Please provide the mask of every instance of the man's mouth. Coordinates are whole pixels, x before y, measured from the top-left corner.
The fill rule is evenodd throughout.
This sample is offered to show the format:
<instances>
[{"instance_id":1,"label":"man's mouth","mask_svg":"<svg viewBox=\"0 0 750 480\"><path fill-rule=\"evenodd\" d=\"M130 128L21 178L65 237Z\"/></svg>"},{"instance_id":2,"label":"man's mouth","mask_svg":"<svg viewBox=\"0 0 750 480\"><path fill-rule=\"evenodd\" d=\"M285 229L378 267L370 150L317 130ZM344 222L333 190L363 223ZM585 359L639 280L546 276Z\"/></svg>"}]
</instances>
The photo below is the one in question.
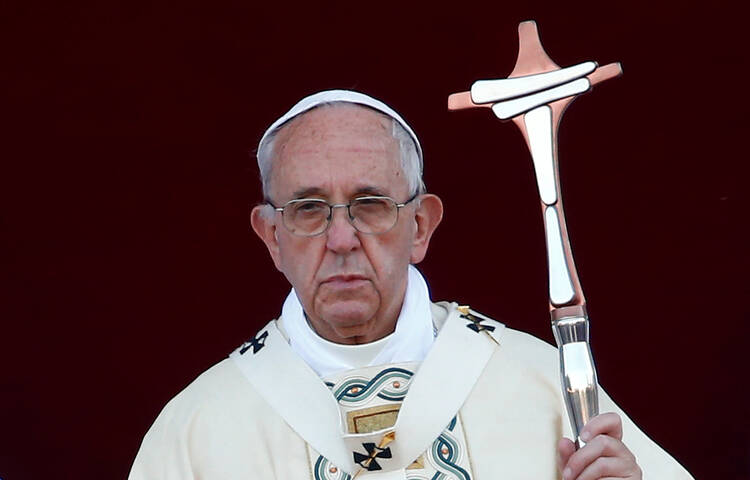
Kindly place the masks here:
<instances>
[{"instance_id":1,"label":"man's mouth","mask_svg":"<svg viewBox=\"0 0 750 480\"><path fill-rule=\"evenodd\" d=\"M361 286L369 281L367 277L357 274L345 274L341 275L336 275L326 278L322 283L334 288L355 288Z\"/></svg>"}]
</instances>

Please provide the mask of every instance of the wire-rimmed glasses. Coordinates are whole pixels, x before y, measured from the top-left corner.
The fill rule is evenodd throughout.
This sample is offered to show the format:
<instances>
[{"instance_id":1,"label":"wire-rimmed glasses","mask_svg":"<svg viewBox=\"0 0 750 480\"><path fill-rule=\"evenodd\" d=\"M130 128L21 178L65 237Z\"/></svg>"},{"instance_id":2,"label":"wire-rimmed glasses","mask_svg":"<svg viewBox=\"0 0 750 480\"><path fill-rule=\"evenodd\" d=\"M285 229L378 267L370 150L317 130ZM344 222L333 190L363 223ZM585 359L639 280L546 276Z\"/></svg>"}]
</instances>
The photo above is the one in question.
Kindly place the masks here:
<instances>
[{"instance_id":1,"label":"wire-rimmed glasses","mask_svg":"<svg viewBox=\"0 0 750 480\"><path fill-rule=\"evenodd\" d=\"M397 223L399 210L414 200L418 195L416 194L405 202L399 203L387 196L368 196L356 197L347 204L330 204L323 199L313 198L294 199L279 207L268 202L276 211L281 212L284 226L293 234L300 236L314 236L322 234L329 228L334 208L347 208L347 219L357 231L367 234L380 234L385 233L392 229Z\"/></svg>"}]
</instances>

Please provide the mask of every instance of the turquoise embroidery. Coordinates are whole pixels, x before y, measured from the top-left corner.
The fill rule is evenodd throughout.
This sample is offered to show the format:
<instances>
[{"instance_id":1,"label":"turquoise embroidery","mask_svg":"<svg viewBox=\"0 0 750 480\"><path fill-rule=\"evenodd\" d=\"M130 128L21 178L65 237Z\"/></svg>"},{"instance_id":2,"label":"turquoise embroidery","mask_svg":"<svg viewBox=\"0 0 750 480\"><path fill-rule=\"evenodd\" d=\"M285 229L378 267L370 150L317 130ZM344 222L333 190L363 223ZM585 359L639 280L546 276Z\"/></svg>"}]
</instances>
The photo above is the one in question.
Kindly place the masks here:
<instances>
[{"instance_id":1,"label":"turquoise embroidery","mask_svg":"<svg viewBox=\"0 0 750 480\"><path fill-rule=\"evenodd\" d=\"M376 395L382 399L395 402L403 401L414 373L406 369L393 367L382 370L370 380L364 377L349 377L337 385L330 382L325 382L341 405L350 405L364 402ZM424 457L429 457L432 468L438 471L428 480L471 480L469 473L459 465L459 461L462 456L461 445L453 434L458 420L455 416L446 428L433 443ZM334 466L324 456L319 456L315 463L313 471L315 480L352 480L351 476ZM407 470L407 479L422 479L427 480L424 470ZM397 380L400 384L398 389L392 386Z\"/></svg>"},{"instance_id":2,"label":"turquoise embroidery","mask_svg":"<svg viewBox=\"0 0 750 480\"><path fill-rule=\"evenodd\" d=\"M333 393L338 402L343 405L347 404L365 402L374 395L385 400L399 402L403 400L408 390L407 382L409 382L415 373L405 369L396 367L384 369L369 381L363 377L350 377L337 386L333 387ZM393 381L398 381L402 384L397 388L393 387Z\"/></svg>"},{"instance_id":3,"label":"turquoise embroidery","mask_svg":"<svg viewBox=\"0 0 750 480\"><path fill-rule=\"evenodd\" d=\"M439 470L430 480L444 480L448 479L465 480L470 480L471 478L468 472L456 463L460 456L461 448L459 443L452 434L452 432L456 425L457 419L455 416L444 432L436 439L431 448L432 457L436 463L435 467ZM447 451L443 452L444 447Z\"/></svg>"},{"instance_id":4,"label":"turquoise embroidery","mask_svg":"<svg viewBox=\"0 0 750 480\"><path fill-rule=\"evenodd\" d=\"M351 480L352 476L335 467L325 458L323 456L319 456L314 467L314 474L315 480Z\"/></svg>"}]
</instances>

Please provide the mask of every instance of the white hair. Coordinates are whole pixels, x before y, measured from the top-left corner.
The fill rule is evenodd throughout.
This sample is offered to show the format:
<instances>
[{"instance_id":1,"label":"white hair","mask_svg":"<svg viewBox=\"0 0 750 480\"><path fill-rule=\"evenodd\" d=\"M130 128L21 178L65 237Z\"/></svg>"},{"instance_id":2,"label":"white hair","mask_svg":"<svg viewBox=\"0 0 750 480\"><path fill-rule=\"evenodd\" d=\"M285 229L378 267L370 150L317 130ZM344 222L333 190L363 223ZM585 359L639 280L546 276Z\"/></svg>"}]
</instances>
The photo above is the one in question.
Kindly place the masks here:
<instances>
[{"instance_id":1,"label":"white hair","mask_svg":"<svg viewBox=\"0 0 750 480\"><path fill-rule=\"evenodd\" d=\"M418 195L426 192L426 188L422 178L423 163L413 138L397 120L389 117L392 123L392 136L399 142L401 165L411 195ZM270 194L270 184L274 155L274 149L277 136L285 124L283 124L268 134L266 139L257 152L257 160L261 178L263 195L264 199L268 199ZM329 102L321 104L314 109L326 107L349 102ZM363 108L370 108L362 105L354 104ZM299 115L305 115L309 110ZM372 109L381 114L382 112Z\"/></svg>"}]
</instances>

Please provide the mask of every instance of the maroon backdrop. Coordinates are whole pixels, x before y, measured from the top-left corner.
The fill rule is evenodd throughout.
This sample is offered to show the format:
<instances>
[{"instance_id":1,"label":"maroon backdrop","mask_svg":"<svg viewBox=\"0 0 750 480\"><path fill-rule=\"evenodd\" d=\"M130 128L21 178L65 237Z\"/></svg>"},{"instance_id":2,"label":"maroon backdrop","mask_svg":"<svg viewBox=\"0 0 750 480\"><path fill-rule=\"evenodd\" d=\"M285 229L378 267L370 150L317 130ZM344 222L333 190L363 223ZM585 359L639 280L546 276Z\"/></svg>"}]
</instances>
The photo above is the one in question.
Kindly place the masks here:
<instances>
[{"instance_id":1,"label":"maroon backdrop","mask_svg":"<svg viewBox=\"0 0 750 480\"><path fill-rule=\"evenodd\" d=\"M747 68L744 16L715 1L705 11L660 3L602 2L598 5L538 6L466 3L450 7L344 2L250 6L248 2L92 2L4 5L1 21L4 135L0 181L3 286L0 296L0 477L4 480L39 478L92 479L125 477L145 431L166 402L195 377L276 316L288 287L249 228L248 211L260 196L252 151L265 127L299 98L316 90L339 87L360 89L385 100L404 115L421 137L426 156L426 183L445 200L445 215L423 267L435 299L454 299L549 341L543 232L529 155L515 126L497 121L486 111L446 112L447 94L468 88L473 79L507 77L516 59L518 21L536 18L549 55L562 66L588 60L623 62L625 74L575 101L563 120L560 143L563 184L571 237L592 320L593 347L602 384L643 429L700 478L750 478L750 456L746 354L749 315L747 197L747 109L742 72Z\"/></svg>"}]
</instances>

